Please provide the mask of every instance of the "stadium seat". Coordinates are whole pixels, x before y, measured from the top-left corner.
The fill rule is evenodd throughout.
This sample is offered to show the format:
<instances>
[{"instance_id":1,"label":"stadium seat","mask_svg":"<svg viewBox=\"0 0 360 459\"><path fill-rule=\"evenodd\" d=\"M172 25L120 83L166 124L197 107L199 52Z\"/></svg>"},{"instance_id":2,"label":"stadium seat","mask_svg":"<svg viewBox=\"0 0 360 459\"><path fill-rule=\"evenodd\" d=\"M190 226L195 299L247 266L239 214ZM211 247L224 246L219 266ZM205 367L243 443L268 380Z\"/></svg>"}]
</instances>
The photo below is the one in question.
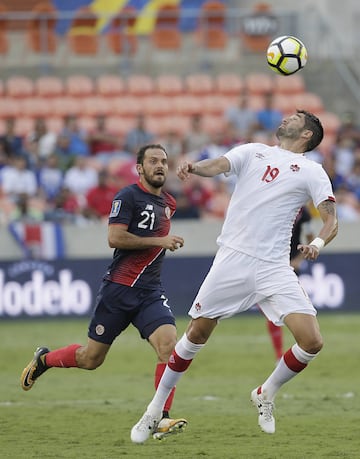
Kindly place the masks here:
<instances>
[{"instance_id":1,"label":"stadium seat","mask_svg":"<svg viewBox=\"0 0 360 459\"><path fill-rule=\"evenodd\" d=\"M106 129L114 135L118 135L120 137L124 137L129 131L129 130L133 128L135 124L134 117L124 117L116 115L106 117L105 123Z\"/></svg>"},{"instance_id":2,"label":"stadium seat","mask_svg":"<svg viewBox=\"0 0 360 459\"><path fill-rule=\"evenodd\" d=\"M130 74L127 79L127 90L128 94L138 96L143 96L153 94L155 87L153 79L150 76L138 74Z\"/></svg>"},{"instance_id":3,"label":"stadium seat","mask_svg":"<svg viewBox=\"0 0 360 459\"><path fill-rule=\"evenodd\" d=\"M238 74L234 73L221 73L215 77L215 88L217 92L223 95L229 96L233 96L237 97L243 91L244 85L242 78Z\"/></svg>"},{"instance_id":4,"label":"stadium seat","mask_svg":"<svg viewBox=\"0 0 360 459\"><path fill-rule=\"evenodd\" d=\"M196 95L202 95L211 94L214 90L214 82L212 78L209 74L203 73L195 73L197 74L192 74L185 77L185 89L189 94Z\"/></svg>"},{"instance_id":5,"label":"stadium seat","mask_svg":"<svg viewBox=\"0 0 360 459\"><path fill-rule=\"evenodd\" d=\"M273 92L273 77L266 73L250 73L245 76L244 80L245 86L246 91L248 92L250 96L255 95L263 95L270 92Z\"/></svg>"},{"instance_id":6,"label":"stadium seat","mask_svg":"<svg viewBox=\"0 0 360 459\"><path fill-rule=\"evenodd\" d=\"M27 29L27 38L26 42L31 51L38 53L45 53L43 54L53 53L57 51L58 40L56 32L57 13L51 2L40 2L33 7L31 11L31 18L28 22Z\"/></svg>"},{"instance_id":7,"label":"stadium seat","mask_svg":"<svg viewBox=\"0 0 360 459\"><path fill-rule=\"evenodd\" d=\"M278 28L278 19L272 12L272 8L270 4L265 2L259 2L254 5L251 13L243 18L241 36L241 42L245 51L252 53L266 53L267 48L271 41L271 39Z\"/></svg>"},{"instance_id":8,"label":"stadium seat","mask_svg":"<svg viewBox=\"0 0 360 459\"><path fill-rule=\"evenodd\" d=\"M34 95L35 90L35 86L33 80L27 77L19 75L15 75L9 77L6 81L5 86L6 90L6 94L10 97L28 97Z\"/></svg>"},{"instance_id":9,"label":"stadium seat","mask_svg":"<svg viewBox=\"0 0 360 459\"><path fill-rule=\"evenodd\" d=\"M182 35L179 27L180 13L180 7L175 4L165 4L158 9L153 31L152 32L150 37L152 45L157 49L166 50L177 50L181 48L182 42Z\"/></svg>"},{"instance_id":10,"label":"stadium seat","mask_svg":"<svg viewBox=\"0 0 360 459\"><path fill-rule=\"evenodd\" d=\"M50 97L59 96L64 93L64 85L63 81L60 77L54 76L39 76L35 81L35 93L39 96Z\"/></svg>"},{"instance_id":11,"label":"stadium seat","mask_svg":"<svg viewBox=\"0 0 360 459\"><path fill-rule=\"evenodd\" d=\"M112 97L122 95L125 91L125 84L123 79L117 75L105 74L99 76L96 81L96 91L99 95Z\"/></svg>"},{"instance_id":12,"label":"stadium seat","mask_svg":"<svg viewBox=\"0 0 360 459\"><path fill-rule=\"evenodd\" d=\"M15 133L20 136L25 137L29 135L32 131L34 126L34 119L29 117L25 117L19 116L16 120L15 129Z\"/></svg>"},{"instance_id":13,"label":"stadium seat","mask_svg":"<svg viewBox=\"0 0 360 459\"><path fill-rule=\"evenodd\" d=\"M96 127L96 121L94 117L90 116L85 116L81 115L83 116L79 116L78 120L77 120L79 128L84 131L87 132L94 130Z\"/></svg>"},{"instance_id":14,"label":"stadium seat","mask_svg":"<svg viewBox=\"0 0 360 459\"><path fill-rule=\"evenodd\" d=\"M226 109L230 106L234 104L234 102L229 96L225 96L220 94L212 94L201 97L200 101L202 106L202 111L204 115L223 115Z\"/></svg>"},{"instance_id":15,"label":"stadium seat","mask_svg":"<svg viewBox=\"0 0 360 459\"><path fill-rule=\"evenodd\" d=\"M273 105L274 109L281 111L284 115L288 115L293 113L296 111L296 107L293 98L281 93L279 94L275 93L273 97Z\"/></svg>"},{"instance_id":16,"label":"stadium seat","mask_svg":"<svg viewBox=\"0 0 360 459\"><path fill-rule=\"evenodd\" d=\"M75 55L92 56L97 54L99 49L99 37L96 28L97 21L98 19L95 13L88 7L81 7L76 11L70 28L67 33L67 41L69 48Z\"/></svg>"},{"instance_id":17,"label":"stadium seat","mask_svg":"<svg viewBox=\"0 0 360 459\"><path fill-rule=\"evenodd\" d=\"M83 75L78 74L78 75L69 75L65 81L65 93L71 96L78 97L89 96L94 94L94 89L95 89L93 80L87 75Z\"/></svg>"},{"instance_id":18,"label":"stadium seat","mask_svg":"<svg viewBox=\"0 0 360 459\"><path fill-rule=\"evenodd\" d=\"M47 117L46 122L47 126L49 131L57 133L57 134L60 133L63 128L64 124L64 122L63 118L59 117L49 116L51 117Z\"/></svg>"},{"instance_id":19,"label":"stadium seat","mask_svg":"<svg viewBox=\"0 0 360 459\"><path fill-rule=\"evenodd\" d=\"M173 74L163 74L155 77L155 90L160 94L170 96L178 95L182 93L184 89L183 81L181 77L177 75Z\"/></svg>"},{"instance_id":20,"label":"stadium seat","mask_svg":"<svg viewBox=\"0 0 360 459\"><path fill-rule=\"evenodd\" d=\"M84 116L93 117L100 115L107 115L111 113L112 109L111 105L106 97L99 95L87 97L82 98L80 103L81 105L81 111Z\"/></svg>"},{"instance_id":21,"label":"stadium seat","mask_svg":"<svg viewBox=\"0 0 360 459\"><path fill-rule=\"evenodd\" d=\"M228 40L228 34L226 30L226 6L222 1L214 0L204 1L201 7L200 15L198 25L195 34L197 40L202 47L209 49L223 49L227 46Z\"/></svg>"},{"instance_id":22,"label":"stadium seat","mask_svg":"<svg viewBox=\"0 0 360 459\"><path fill-rule=\"evenodd\" d=\"M174 115L189 116L202 113L203 108L199 97L191 94L185 94L180 96L176 96L172 98L172 102Z\"/></svg>"},{"instance_id":23,"label":"stadium seat","mask_svg":"<svg viewBox=\"0 0 360 459\"><path fill-rule=\"evenodd\" d=\"M1 97L0 100L0 118L8 118L17 117L20 113L20 101L11 97Z\"/></svg>"},{"instance_id":24,"label":"stadium seat","mask_svg":"<svg viewBox=\"0 0 360 459\"><path fill-rule=\"evenodd\" d=\"M114 115L122 117L128 117L132 118L143 112L142 102L141 98L136 96L127 95L123 96L115 97L110 100L111 107L113 111Z\"/></svg>"},{"instance_id":25,"label":"stadium seat","mask_svg":"<svg viewBox=\"0 0 360 459\"><path fill-rule=\"evenodd\" d=\"M53 116L58 117L65 117L69 115L76 115L81 114L81 107L78 98L70 96L60 96L49 99L49 104L52 110Z\"/></svg>"},{"instance_id":26,"label":"stadium seat","mask_svg":"<svg viewBox=\"0 0 360 459\"><path fill-rule=\"evenodd\" d=\"M21 100L20 103L21 115L25 117L34 118L38 118L38 117L42 118L51 115L51 106L49 105L49 101L45 98L37 96L38 97L29 97Z\"/></svg>"},{"instance_id":27,"label":"stadium seat","mask_svg":"<svg viewBox=\"0 0 360 459\"><path fill-rule=\"evenodd\" d=\"M6 18L6 14L8 10L6 6L2 4L0 4L0 54L5 55L8 53L9 49L9 42L7 34L8 34L8 19Z\"/></svg>"},{"instance_id":28,"label":"stadium seat","mask_svg":"<svg viewBox=\"0 0 360 459\"><path fill-rule=\"evenodd\" d=\"M164 116L168 116L172 114L173 108L172 101L172 97L161 95L156 94L147 96L142 99L143 109L145 116L153 117Z\"/></svg>"},{"instance_id":29,"label":"stadium seat","mask_svg":"<svg viewBox=\"0 0 360 459\"><path fill-rule=\"evenodd\" d=\"M109 29L106 36L108 46L111 51L116 54L123 54L131 56L137 52L138 46L138 36L134 33L133 28L136 22L137 16L137 12L135 8L131 6L125 6L121 11L116 14L111 21Z\"/></svg>"},{"instance_id":30,"label":"stadium seat","mask_svg":"<svg viewBox=\"0 0 360 459\"><path fill-rule=\"evenodd\" d=\"M297 94L305 92L305 82L303 76L299 74L289 75L285 78L281 75L275 75L273 83L274 85L274 92L278 94L291 95Z\"/></svg>"},{"instance_id":31,"label":"stadium seat","mask_svg":"<svg viewBox=\"0 0 360 459\"><path fill-rule=\"evenodd\" d=\"M324 105L322 100L320 96L314 93L310 92L305 92L305 93L292 96L292 99L297 109L310 111L316 115L318 115L324 112Z\"/></svg>"},{"instance_id":32,"label":"stadium seat","mask_svg":"<svg viewBox=\"0 0 360 459\"><path fill-rule=\"evenodd\" d=\"M337 133L342 123L340 117L336 114L332 112L326 111L324 111L324 112L320 114L320 120L323 126L324 132L326 136L335 136Z\"/></svg>"}]
</instances>

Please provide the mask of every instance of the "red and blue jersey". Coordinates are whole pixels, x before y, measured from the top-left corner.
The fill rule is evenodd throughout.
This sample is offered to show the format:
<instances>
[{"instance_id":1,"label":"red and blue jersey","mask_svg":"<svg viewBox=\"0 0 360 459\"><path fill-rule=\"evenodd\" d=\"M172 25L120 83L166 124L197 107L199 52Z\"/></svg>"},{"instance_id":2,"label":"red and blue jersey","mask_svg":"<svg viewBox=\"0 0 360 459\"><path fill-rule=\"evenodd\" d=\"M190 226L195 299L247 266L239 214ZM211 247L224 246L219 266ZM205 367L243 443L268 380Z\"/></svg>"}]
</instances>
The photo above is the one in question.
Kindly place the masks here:
<instances>
[{"instance_id":1,"label":"red and blue jersey","mask_svg":"<svg viewBox=\"0 0 360 459\"><path fill-rule=\"evenodd\" d=\"M114 198L109 218L109 225L119 224L127 226L127 231L140 237L159 237L166 236L170 230L170 220L176 209L175 199L168 193L162 192L160 196L155 195L147 191L141 184L137 183L121 189ZM112 262L105 276L107 280L127 286L133 286L152 290L158 288L161 283L161 268L164 255L166 250L160 247L154 247L143 249L115 249Z\"/></svg>"}]
</instances>

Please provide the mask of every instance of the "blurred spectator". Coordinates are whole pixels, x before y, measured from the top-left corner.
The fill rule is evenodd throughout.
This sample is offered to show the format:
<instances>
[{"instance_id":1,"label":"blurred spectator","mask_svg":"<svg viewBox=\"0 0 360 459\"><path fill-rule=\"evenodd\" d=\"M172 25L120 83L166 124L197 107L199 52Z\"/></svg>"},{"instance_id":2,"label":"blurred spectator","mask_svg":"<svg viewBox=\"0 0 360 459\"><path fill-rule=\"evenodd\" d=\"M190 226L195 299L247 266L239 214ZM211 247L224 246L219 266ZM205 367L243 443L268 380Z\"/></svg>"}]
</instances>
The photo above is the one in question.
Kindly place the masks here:
<instances>
[{"instance_id":1,"label":"blurred spectator","mask_svg":"<svg viewBox=\"0 0 360 459\"><path fill-rule=\"evenodd\" d=\"M188 196L183 192L185 191L181 190L176 193L172 194L176 199L177 205L175 215L171 218L176 219L200 219L200 211L198 207L193 206Z\"/></svg>"},{"instance_id":2,"label":"blurred spectator","mask_svg":"<svg viewBox=\"0 0 360 459\"><path fill-rule=\"evenodd\" d=\"M118 190L110 181L109 173L105 170L100 171L98 176L99 182L97 186L90 188L86 195L86 200L87 202L83 213L86 218L97 219L108 218L110 212L113 199Z\"/></svg>"},{"instance_id":3,"label":"blurred spectator","mask_svg":"<svg viewBox=\"0 0 360 459\"><path fill-rule=\"evenodd\" d=\"M23 154L23 141L22 137L16 134L15 129L15 122L16 124L15 118L7 118L5 121L5 131L0 137L0 145L2 146L2 150L6 157L9 158L15 155L19 155Z\"/></svg>"},{"instance_id":4,"label":"blurred spectator","mask_svg":"<svg viewBox=\"0 0 360 459\"><path fill-rule=\"evenodd\" d=\"M359 201L356 196L346 185L340 186L335 193L335 195L337 206L337 214L340 221L360 221L360 206Z\"/></svg>"},{"instance_id":5,"label":"blurred spectator","mask_svg":"<svg viewBox=\"0 0 360 459\"><path fill-rule=\"evenodd\" d=\"M75 196L76 194L80 207L83 208L86 204L86 195L89 190L98 184L98 175L96 170L88 166L87 158L83 156L78 156L75 160L74 165L68 169L65 173L64 180L64 187L69 189Z\"/></svg>"},{"instance_id":6,"label":"blurred spectator","mask_svg":"<svg viewBox=\"0 0 360 459\"><path fill-rule=\"evenodd\" d=\"M89 147L87 143L86 136L86 132L79 128L76 116L70 115L64 118L64 126L62 130L59 135L57 147L57 152L66 158L80 156L89 156Z\"/></svg>"},{"instance_id":7,"label":"blurred spectator","mask_svg":"<svg viewBox=\"0 0 360 459\"><path fill-rule=\"evenodd\" d=\"M97 156L102 160L107 161L112 154L121 150L122 146L119 138L107 130L106 125L106 118L103 114L96 117L96 125L95 130L89 133L87 141L88 140L90 155Z\"/></svg>"},{"instance_id":8,"label":"blurred spectator","mask_svg":"<svg viewBox=\"0 0 360 459\"><path fill-rule=\"evenodd\" d=\"M226 211L228 207L231 196L228 189L228 185L225 180L219 180L215 182L215 187L213 191L213 194L208 206L208 211L206 217L214 218L219 219L224 219Z\"/></svg>"},{"instance_id":9,"label":"blurred spectator","mask_svg":"<svg viewBox=\"0 0 360 459\"><path fill-rule=\"evenodd\" d=\"M112 178L114 179L114 183L118 190L124 187L133 183L137 182L139 177L136 168L136 158L132 157L131 159L126 159L120 163L120 165L114 170L112 174Z\"/></svg>"},{"instance_id":10,"label":"blurred spectator","mask_svg":"<svg viewBox=\"0 0 360 459\"><path fill-rule=\"evenodd\" d=\"M281 122L283 118L283 113L274 107L273 97L272 93L267 93L264 97L264 101L265 105L263 109L261 109L257 112L257 116L258 128L265 131L272 133L277 129Z\"/></svg>"},{"instance_id":11,"label":"blurred spectator","mask_svg":"<svg viewBox=\"0 0 360 459\"><path fill-rule=\"evenodd\" d=\"M202 178L194 175L186 183L183 190L186 197L187 197L188 201L193 208L198 210L200 218L202 217L208 209L211 200L213 195L209 185L210 182L204 182Z\"/></svg>"},{"instance_id":12,"label":"blurred spectator","mask_svg":"<svg viewBox=\"0 0 360 459\"><path fill-rule=\"evenodd\" d=\"M30 196L36 195L37 191L37 182L35 173L27 168L27 158L23 155L17 155L10 159L9 164L2 168L0 172L0 183L3 192L16 202L19 195L24 193Z\"/></svg>"},{"instance_id":13,"label":"blurred spectator","mask_svg":"<svg viewBox=\"0 0 360 459\"><path fill-rule=\"evenodd\" d=\"M337 173L344 176L348 175L352 169L355 160L354 155L354 147L355 145L353 139L346 136L342 136L344 137L340 138L333 148L333 154L335 162L334 166Z\"/></svg>"},{"instance_id":14,"label":"blurred spectator","mask_svg":"<svg viewBox=\"0 0 360 459\"><path fill-rule=\"evenodd\" d=\"M82 220L81 209L77 198L73 192L67 187L62 187L60 191L56 196L51 207L48 208L45 214L45 220L52 221L60 223L76 223L80 220Z\"/></svg>"},{"instance_id":15,"label":"blurred spectator","mask_svg":"<svg viewBox=\"0 0 360 459\"><path fill-rule=\"evenodd\" d=\"M52 154L55 150L57 139L57 134L48 130L45 118L37 118L34 123L34 128L27 138L27 148L30 153L32 157L32 162L35 164L40 164L44 162L48 156Z\"/></svg>"},{"instance_id":16,"label":"blurred spectator","mask_svg":"<svg viewBox=\"0 0 360 459\"><path fill-rule=\"evenodd\" d=\"M126 151L130 152L131 154L135 155L141 146L148 144L153 142L155 137L153 133L147 130L144 115L140 114L137 118L136 124L134 128L130 129L125 138L125 143L124 147Z\"/></svg>"},{"instance_id":17,"label":"blurred spectator","mask_svg":"<svg viewBox=\"0 0 360 459\"><path fill-rule=\"evenodd\" d=\"M347 181L351 189L355 194L360 204L360 158L356 159L352 169L347 179Z\"/></svg>"},{"instance_id":18,"label":"blurred spectator","mask_svg":"<svg viewBox=\"0 0 360 459\"><path fill-rule=\"evenodd\" d=\"M169 157L167 158L171 160L171 165L174 165L183 153L183 144L182 140L180 136L176 131L171 129L164 134L159 140L159 142L165 149ZM170 163L169 166L170 169Z\"/></svg>"},{"instance_id":19,"label":"blurred spectator","mask_svg":"<svg viewBox=\"0 0 360 459\"><path fill-rule=\"evenodd\" d=\"M45 164L39 169L38 174L38 178L39 190L47 201L53 201L62 188L64 177L63 171L59 167L59 159L56 154L52 153L45 160Z\"/></svg>"},{"instance_id":20,"label":"blurred spectator","mask_svg":"<svg viewBox=\"0 0 360 459\"><path fill-rule=\"evenodd\" d=\"M193 154L197 155L209 142L209 137L208 133L204 130L202 122L203 118L201 114L196 114L191 117L191 121L190 128L184 138L184 153L192 155Z\"/></svg>"},{"instance_id":21,"label":"blurred spectator","mask_svg":"<svg viewBox=\"0 0 360 459\"><path fill-rule=\"evenodd\" d=\"M236 130L238 137L243 139L244 141L248 141L251 137L252 134L257 127L257 118L255 110L251 109L249 106L249 96L245 93L243 93L238 96L237 105L231 106L225 111L224 116L225 121L232 124Z\"/></svg>"},{"instance_id":22,"label":"blurred spectator","mask_svg":"<svg viewBox=\"0 0 360 459\"><path fill-rule=\"evenodd\" d=\"M337 142L341 141L345 139L351 139L354 144L353 146L360 146L360 128L357 124L355 114L349 111L343 114L342 118L342 122L338 130L337 135Z\"/></svg>"},{"instance_id":23,"label":"blurred spectator","mask_svg":"<svg viewBox=\"0 0 360 459\"><path fill-rule=\"evenodd\" d=\"M39 204L39 200L32 200L27 193L19 193L16 200L15 204L15 208L10 216L11 221L21 221L26 223L37 222L43 221L44 217L44 206Z\"/></svg>"}]
</instances>

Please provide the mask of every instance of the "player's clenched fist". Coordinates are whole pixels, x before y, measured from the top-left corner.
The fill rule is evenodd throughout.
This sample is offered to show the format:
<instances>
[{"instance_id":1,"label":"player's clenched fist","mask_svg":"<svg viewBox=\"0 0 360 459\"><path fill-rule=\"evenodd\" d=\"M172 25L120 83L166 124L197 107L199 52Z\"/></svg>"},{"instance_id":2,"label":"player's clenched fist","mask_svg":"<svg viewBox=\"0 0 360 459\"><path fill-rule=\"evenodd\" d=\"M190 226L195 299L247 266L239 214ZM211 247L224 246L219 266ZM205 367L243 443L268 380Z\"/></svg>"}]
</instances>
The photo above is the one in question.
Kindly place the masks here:
<instances>
[{"instance_id":1,"label":"player's clenched fist","mask_svg":"<svg viewBox=\"0 0 360 459\"><path fill-rule=\"evenodd\" d=\"M184 240L182 237L170 235L168 235L163 238L164 240L164 242L163 247L170 250L170 251L174 251L184 246Z\"/></svg>"},{"instance_id":2,"label":"player's clenched fist","mask_svg":"<svg viewBox=\"0 0 360 459\"><path fill-rule=\"evenodd\" d=\"M178 177L182 180L187 180L189 177L193 169L192 163L185 161L184 162L180 164L177 168L177 173Z\"/></svg>"}]
</instances>

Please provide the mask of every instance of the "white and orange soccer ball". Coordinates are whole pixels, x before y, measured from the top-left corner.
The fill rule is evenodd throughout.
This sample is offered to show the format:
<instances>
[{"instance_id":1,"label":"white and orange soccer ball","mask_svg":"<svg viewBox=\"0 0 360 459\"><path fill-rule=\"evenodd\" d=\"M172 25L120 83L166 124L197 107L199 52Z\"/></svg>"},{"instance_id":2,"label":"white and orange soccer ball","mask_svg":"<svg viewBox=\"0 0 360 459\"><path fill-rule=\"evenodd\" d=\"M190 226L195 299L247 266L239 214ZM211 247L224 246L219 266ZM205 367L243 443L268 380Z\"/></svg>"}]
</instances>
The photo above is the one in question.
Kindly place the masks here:
<instances>
[{"instance_id":1,"label":"white and orange soccer ball","mask_svg":"<svg viewBox=\"0 0 360 459\"><path fill-rule=\"evenodd\" d=\"M267 50L267 61L271 69L275 72L282 75L291 75L299 71L306 65L308 58L306 47L299 39L293 36L282 36L273 40L270 44Z\"/></svg>"}]
</instances>

